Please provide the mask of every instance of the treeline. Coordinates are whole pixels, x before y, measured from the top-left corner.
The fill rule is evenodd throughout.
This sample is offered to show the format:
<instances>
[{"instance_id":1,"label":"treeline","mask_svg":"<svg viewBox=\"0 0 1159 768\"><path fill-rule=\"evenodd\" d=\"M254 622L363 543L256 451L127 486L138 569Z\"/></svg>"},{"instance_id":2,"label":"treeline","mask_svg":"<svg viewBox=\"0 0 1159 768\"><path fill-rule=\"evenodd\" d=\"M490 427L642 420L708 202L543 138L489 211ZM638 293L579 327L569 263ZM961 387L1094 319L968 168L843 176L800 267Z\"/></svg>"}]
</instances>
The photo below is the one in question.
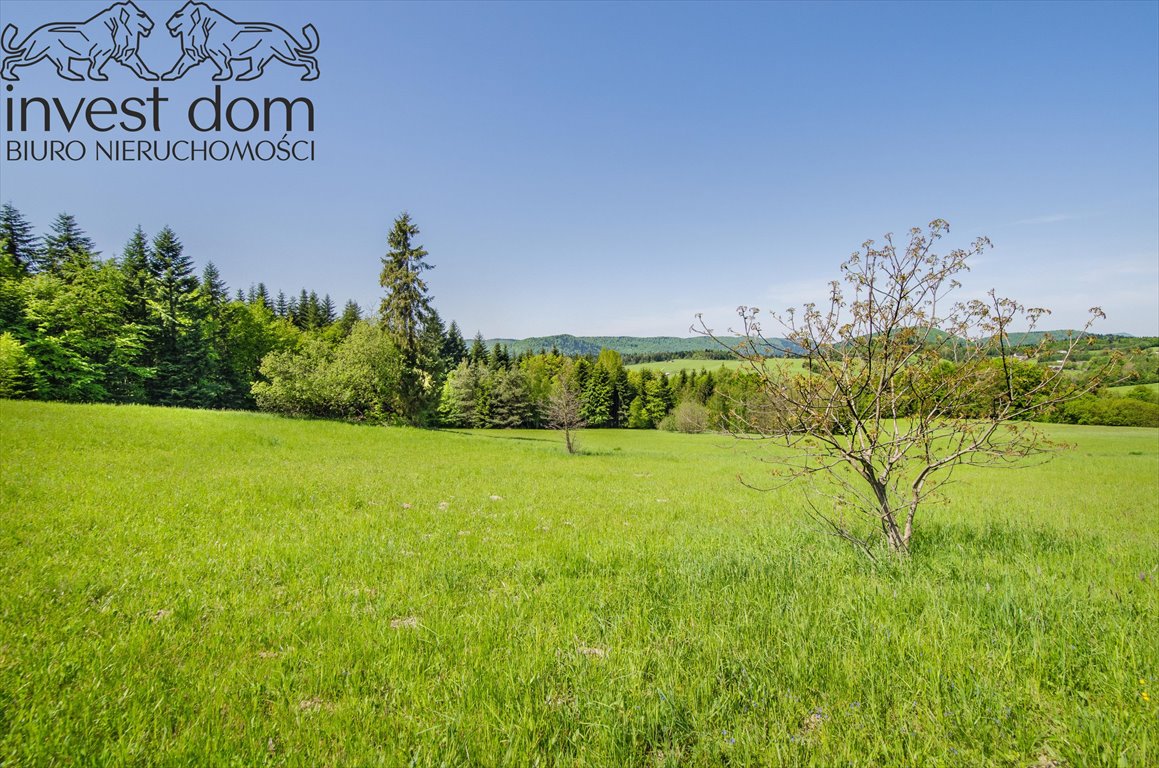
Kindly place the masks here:
<instances>
[{"instance_id":1,"label":"treeline","mask_svg":"<svg viewBox=\"0 0 1159 768\"><path fill-rule=\"evenodd\" d=\"M757 380L738 371L685 371L669 376L646 369L627 371L620 353L605 349L595 358L565 356L557 351L533 354L528 351L510 359L505 347L497 345L488 353L479 339L468 354L449 374L440 393L438 415L441 425L463 427L550 427L549 404L553 394L563 387L574 388L578 395L578 416L588 428L664 428L694 431L724 428L734 416L738 406L755 394Z\"/></svg>"},{"instance_id":2,"label":"treeline","mask_svg":"<svg viewBox=\"0 0 1159 768\"><path fill-rule=\"evenodd\" d=\"M558 351L512 355L503 344L488 349L478 333L469 348L455 322L446 326L432 304L424 278L427 252L415 243L419 228L403 213L390 233L379 282L385 294L377 314L367 319L354 301L339 313L329 296L302 289L296 296L272 295L263 282L232 294L212 261L198 275L177 234L167 226L151 237L138 227L115 258L103 258L72 215L60 214L42 238L11 204L0 209L0 396L79 402L135 403L203 408L260 409L297 416L464 427L547 427L549 398L563 386L577 390L578 418L589 427L674 428L678 411L681 429L723 428L756 384L737 372L683 372L671 377L648 370L627 371L621 355L608 349L593 357L564 355Z\"/></svg>"},{"instance_id":3,"label":"treeline","mask_svg":"<svg viewBox=\"0 0 1159 768\"><path fill-rule=\"evenodd\" d=\"M378 312L369 318L350 300L339 313L329 296L303 289L295 295L271 295L263 282L232 294L212 261L198 275L177 234L166 226L151 237L138 227L117 257L103 259L72 215L60 214L42 238L12 205L0 207L0 397L241 409L255 408L292 415L369 422L481 428L556 426L556 422L602 428L745 431L752 427L774 429L785 417L784 404L768 401L760 376L748 369L684 370L672 375L625 367L626 361L649 360L652 353L625 355L607 348L594 355L522 351L515 355L502 343L488 348L478 333L469 348L456 322L446 326L433 305L423 274L430 269L426 250L414 242L420 231L405 213L393 223L379 281L384 293ZM1044 419L1066 423L1159 426L1159 404L1145 387L1123 398L1104 391L1047 411ZM984 419L999 397L1031 397L1049 369L1031 360L1013 362L1012 385L992 360L994 370L976 380L993 382L960 402L954 417ZM1122 371L1136 381L1150 379L1157 355L1142 353ZM944 359L923 386L931 393L953 381L957 363ZM697 350L664 355L716 359L728 353ZM822 382L824 374L814 365L809 380Z\"/></svg>"},{"instance_id":4,"label":"treeline","mask_svg":"<svg viewBox=\"0 0 1159 768\"><path fill-rule=\"evenodd\" d=\"M659 352L637 353L628 353L623 355L624 365L630 365L676 360L703 360L710 361L731 360L736 357L731 351L724 349L708 349L706 350L684 351L667 353Z\"/></svg>"},{"instance_id":5,"label":"treeline","mask_svg":"<svg viewBox=\"0 0 1159 768\"><path fill-rule=\"evenodd\" d=\"M251 408L256 405L252 389L263 359L272 352L295 348L309 335L334 341L348 336L362 315L356 303L348 301L340 315L329 296L303 289L295 298L271 297L263 283L232 297L216 266L210 261L198 275L177 234L167 226L151 237L138 227L115 258L103 258L73 216L62 212L41 237L16 207L6 203L0 210L0 396L80 402L138 403L209 408Z\"/></svg>"}]
</instances>

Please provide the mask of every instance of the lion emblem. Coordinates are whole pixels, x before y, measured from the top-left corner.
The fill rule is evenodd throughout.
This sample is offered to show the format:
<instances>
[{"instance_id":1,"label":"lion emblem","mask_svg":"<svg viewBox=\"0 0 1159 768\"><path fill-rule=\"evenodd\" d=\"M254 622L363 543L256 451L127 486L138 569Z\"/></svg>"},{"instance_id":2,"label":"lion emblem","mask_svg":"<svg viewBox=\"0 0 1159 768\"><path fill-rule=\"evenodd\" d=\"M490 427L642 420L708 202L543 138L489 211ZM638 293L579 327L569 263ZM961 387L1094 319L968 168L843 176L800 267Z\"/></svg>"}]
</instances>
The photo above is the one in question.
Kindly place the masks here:
<instances>
[{"instance_id":1,"label":"lion emblem","mask_svg":"<svg viewBox=\"0 0 1159 768\"><path fill-rule=\"evenodd\" d=\"M235 80L246 81L259 78L270 61L274 59L306 70L301 79L306 81L318 79L319 73L318 61L311 55L318 49L319 36L313 25L307 24L301 31L308 45L300 45L290 33L276 24L237 22L206 4L191 0L169 18L166 26L172 36L180 39L182 55L172 68L162 76L163 81L179 79L191 68L207 60L211 61L218 71L211 78L216 81ZM249 69L234 76L231 62L248 59Z\"/></svg>"},{"instance_id":2,"label":"lion emblem","mask_svg":"<svg viewBox=\"0 0 1159 768\"><path fill-rule=\"evenodd\" d=\"M18 67L30 66L46 59L52 62L62 78L74 81L87 79L71 69L73 61L88 61L88 79L99 81L109 80L103 70L109 61L115 61L127 67L144 80L157 80L158 76L143 63L138 52L139 38L148 36L153 27L153 21L131 1L113 4L86 21L74 23L63 22L46 24L33 30L19 45L13 45L18 31L13 24L6 25L0 35L0 46L6 55L0 65L0 77L7 80L19 80L14 70Z\"/></svg>"}]
</instances>

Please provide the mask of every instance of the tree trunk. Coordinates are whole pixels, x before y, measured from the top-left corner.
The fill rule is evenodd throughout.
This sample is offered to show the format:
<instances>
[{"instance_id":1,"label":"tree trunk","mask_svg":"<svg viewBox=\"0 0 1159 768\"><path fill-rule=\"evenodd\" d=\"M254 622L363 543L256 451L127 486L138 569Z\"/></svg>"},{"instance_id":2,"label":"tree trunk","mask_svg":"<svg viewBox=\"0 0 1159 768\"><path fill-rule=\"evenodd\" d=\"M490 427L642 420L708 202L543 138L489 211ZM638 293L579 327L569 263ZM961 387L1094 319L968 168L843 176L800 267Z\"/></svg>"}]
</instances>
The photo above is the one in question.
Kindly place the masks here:
<instances>
[{"instance_id":1,"label":"tree trunk","mask_svg":"<svg viewBox=\"0 0 1159 768\"><path fill-rule=\"evenodd\" d=\"M896 521L891 511L887 509L883 513L882 520L890 550L895 554L904 557L908 555L909 530L904 535L899 529Z\"/></svg>"}]
</instances>

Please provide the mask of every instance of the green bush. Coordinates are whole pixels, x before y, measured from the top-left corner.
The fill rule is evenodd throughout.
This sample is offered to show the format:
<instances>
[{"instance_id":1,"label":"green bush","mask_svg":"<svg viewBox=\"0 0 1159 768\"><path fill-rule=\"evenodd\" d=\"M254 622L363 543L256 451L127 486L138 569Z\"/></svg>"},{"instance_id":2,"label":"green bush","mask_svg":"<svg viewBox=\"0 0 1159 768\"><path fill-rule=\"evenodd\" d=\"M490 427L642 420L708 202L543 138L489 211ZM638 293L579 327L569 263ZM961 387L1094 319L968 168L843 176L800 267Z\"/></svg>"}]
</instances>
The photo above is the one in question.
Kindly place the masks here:
<instances>
[{"instance_id":1,"label":"green bush","mask_svg":"<svg viewBox=\"0 0 1159 768\"><path fill-rule=\"evenodd\" d=\"M695 401L684 401L679 404L670 415L675 431L686 433L703 433L707 428L709 415L706 407Z\"/></svg>"},{"instance_id":2,"label":"green bush","mask_svg":"<svg viewBox=\"0 0 1159 768\"><path fill-rule=\"evenodd\" d=\"M398 410L396 401L402 369L401 354L381 329L368 323L358 323L347 338L335 347L316 339L307 340L300 349L271 353L262 360L261 373L267 380L254 383L252 392L259 408L283 414L379 422L385 421Z\"/></svg>"},{"instance_id":3,"label":"green bush","mask_svg":"<svg viewBox=\"0 0 1159 768\"><path fill-rule=\"evenodd\" d=\"M1119 397L1112 395L1095 396L1089 395L1065 404L1054 414L1054 420L1062 423L1090 425L1149 427L1159 427L1159 404L1148 402L1130 397Z\"/></svg>"},{"instance_id":4,"label":"green bush","mask_svg":"<svg viewBox=\"0 0 1159 768\"><path fill-rule=\"evenodd\" d=\"M7 332L0 335L0 398L16 399L30 397L34 390L34 361L28 354L23 345Z\"/></svg>"}]
</instances>

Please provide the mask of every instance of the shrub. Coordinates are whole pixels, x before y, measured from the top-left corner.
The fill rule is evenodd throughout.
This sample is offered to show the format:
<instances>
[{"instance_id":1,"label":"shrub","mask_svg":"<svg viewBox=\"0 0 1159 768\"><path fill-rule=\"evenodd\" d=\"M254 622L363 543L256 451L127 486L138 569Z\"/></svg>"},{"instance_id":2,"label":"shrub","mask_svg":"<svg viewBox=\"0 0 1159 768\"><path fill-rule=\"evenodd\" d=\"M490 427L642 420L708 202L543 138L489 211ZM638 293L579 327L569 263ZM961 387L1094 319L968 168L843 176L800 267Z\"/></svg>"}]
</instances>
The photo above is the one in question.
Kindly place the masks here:
<instances>
[{"instance_id":1,"label":"shrub","mask_svg":"<svg viewBox=\"0 0 1159 768\"><path fill-rule=\"evenodd\" d=\"M335 347L316 339L309 339L300 349L271 353L262 360L261 373L267 379L253 384L253 394L260 409L293 415L338 418L359 421L384 421L390 414L398 412L397 396L402 368L402 356L382 329L367 323L358 323L350 335Z\"/></svg>"},{"instance_id":2,"label":"shrub","mask_svg":"<svg viewBox=\"0 0 1159 768\"><path fill-rule=\"evenodd\" d=\"M674 430L685 433L702 433L707 429L708 421L708 411L706 407L694 401L684 401L679 404L670 415L674 423Z\"/></svg>"},{"instance_id":3,"label":"shrub","mask_svg":"<svg viewBox=\"0 0 1159 768\"><path fill-rule=\"evenodd\" d=\"M23 398L31 396L34 389L34 362L21 343L8 332L0 334L0 398Z\"/></svg>"},{"instance_id":4,"label":"shrub","mask_svg":"<svg viewBox=\"0 0 1159 768\"><path fill-rule=\"evenodd\" d=\"M1148 402L1130 397L1119 397L1111 395L1097 396L1089 395L1063 405L1055 415L1058 422L1071 424L1146 427L1159 427L1159 404Z\"/></svg>"}]
</instances>

